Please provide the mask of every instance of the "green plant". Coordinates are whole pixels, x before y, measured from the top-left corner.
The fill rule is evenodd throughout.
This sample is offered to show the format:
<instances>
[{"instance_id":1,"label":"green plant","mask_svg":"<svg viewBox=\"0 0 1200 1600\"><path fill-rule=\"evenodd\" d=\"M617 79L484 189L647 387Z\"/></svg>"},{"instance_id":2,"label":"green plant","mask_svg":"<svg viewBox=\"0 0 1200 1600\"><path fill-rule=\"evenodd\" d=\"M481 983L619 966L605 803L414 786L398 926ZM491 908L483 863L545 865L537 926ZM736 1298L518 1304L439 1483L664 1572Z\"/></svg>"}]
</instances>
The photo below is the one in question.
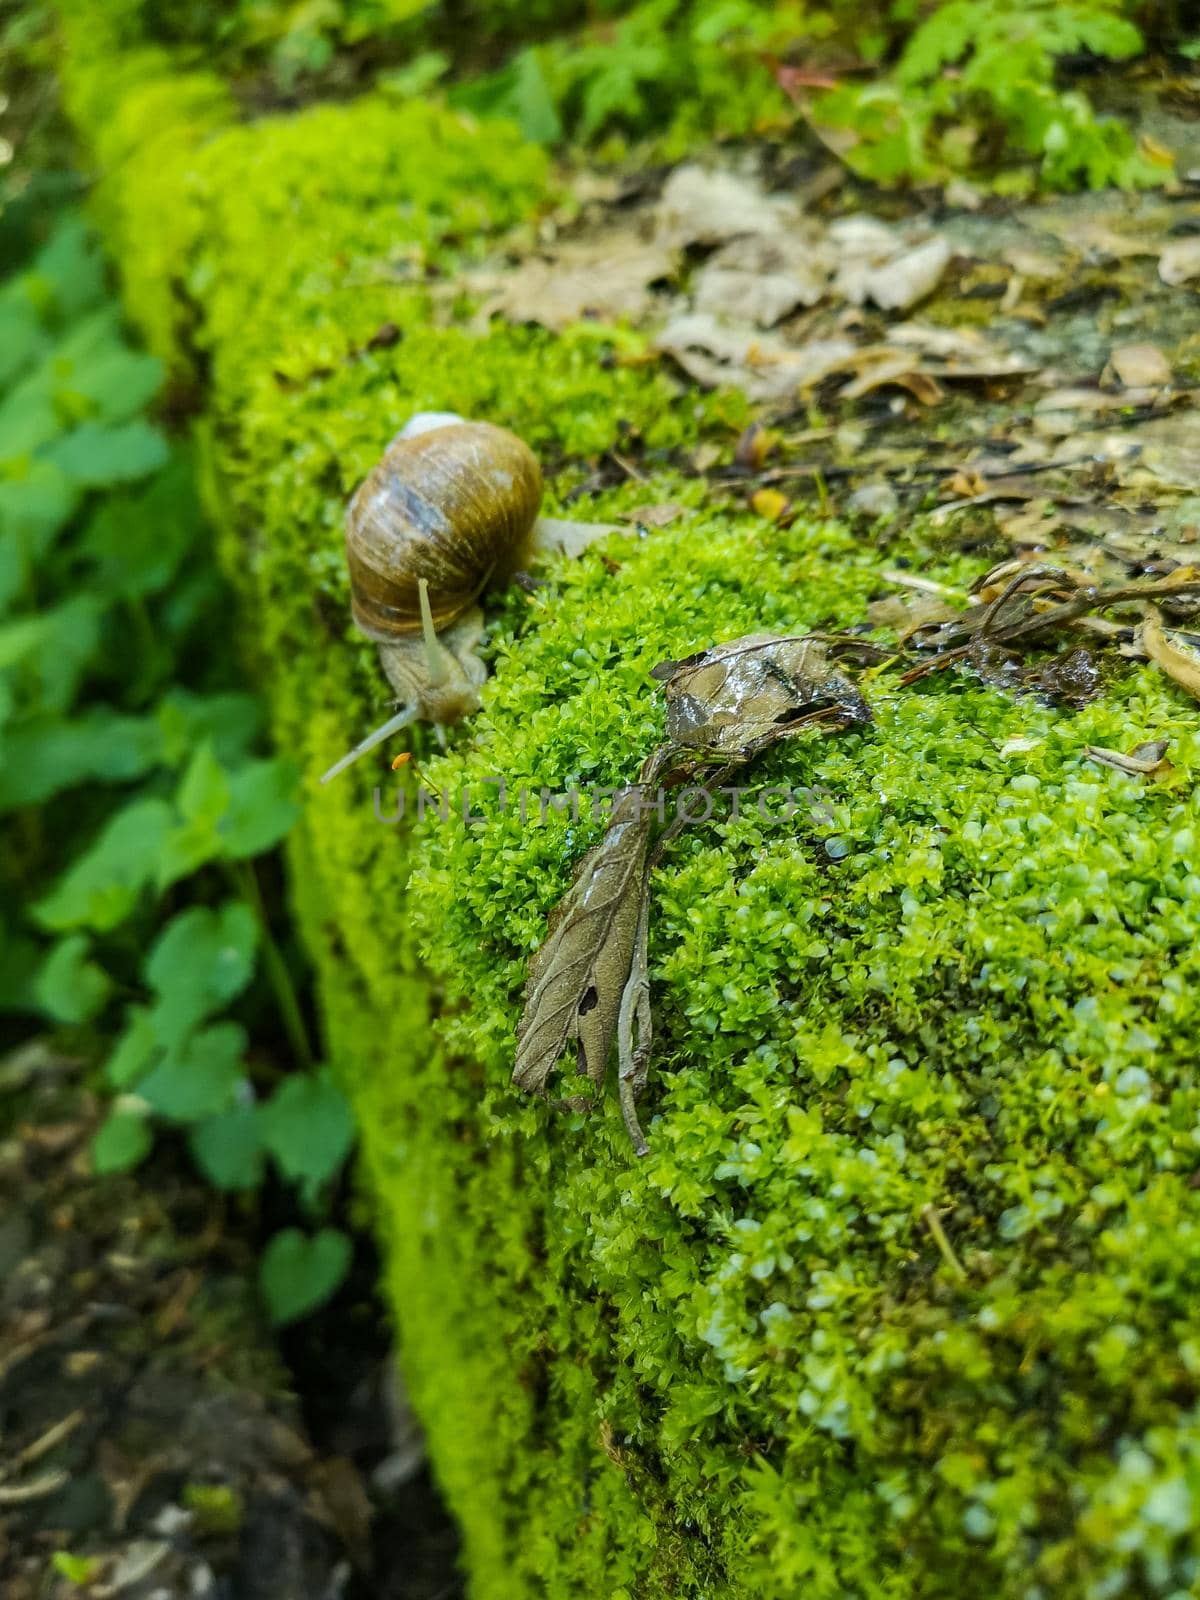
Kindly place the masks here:
<instances>
[{"instance_id":1,"label":"green plant","mask_svg":"<svg viewBox=\"0 0 1200 1600\"><path fill-rule=\"evenodd\" d=\"M1118 0L950 0L931 11L909 35L891 72L865 83L847 84L821 97L814 108L815 120L846 131L854 141L847 158L857 171L880 182L930 182L975 169L1001 173L1009 186L1022 181L1013 161L1034 161L1038 181L1047 188L1153 185L1164 181L1167 169L1141 152L1128 128L1120 120L1099 116L1084 93L1057 87L1058 60L1081 51L1109 61L1127 58L1142 49L1142 36Z\"/></svg>"},{"instance_id":2,"label":"green plant","mask_svg":"<svg viewBox=\"0 0 1200 1600\"><path fill-rule=\"evenodd\" d=\"M250 1191L262 1183L268 1160L306 1215L317 1218L353 1138L345 1099L314 1059L286 957L277 945L260 884L259 860L287 834L297 814L294 772L285 760L255 755L260 708L238 688L236 663L219 647L228 598L216 575L186 456L148 415L162 381L161 364L127 343L93 237L77 217L67 216L31 265L0 286L0 808L4 828L8 903L23 907L6 926L2 1002L9 1011L38 1014L101 1052L113 1106L93 1145L98 1171L126 1170L146 1158L158 1127L180 1130L198 1167L223 1191ZM274 1313L305 1311L337 1287L327 1246L320 1262L301 1251L266 1253L262 1286ZM344 1271L350 1247L338 1234L337 1262ZM272 1049L272 1001L283 1043Z\"/></svg>"}]
</instances>

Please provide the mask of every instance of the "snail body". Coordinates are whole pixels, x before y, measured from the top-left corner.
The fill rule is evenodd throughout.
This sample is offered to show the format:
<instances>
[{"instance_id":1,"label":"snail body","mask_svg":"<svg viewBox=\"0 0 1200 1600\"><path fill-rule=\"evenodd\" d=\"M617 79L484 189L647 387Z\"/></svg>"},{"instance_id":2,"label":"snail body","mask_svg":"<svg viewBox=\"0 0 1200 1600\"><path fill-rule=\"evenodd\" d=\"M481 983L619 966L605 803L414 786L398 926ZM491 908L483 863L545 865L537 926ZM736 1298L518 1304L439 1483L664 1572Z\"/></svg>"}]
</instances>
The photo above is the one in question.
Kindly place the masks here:
<instances>
[{"instance_id":1,"label":"snail body","mask_svg":"<svg viewBox=\"0 0 1200 1600\"><path fill-rule=\"evenodd\" d=\"M535 548L581 549L590 539L613 530L607 525L570 524L538 517L544 487L540 467L530 448L507 429L445 413L416 415L394 439L350 500L345 519L353 617L360 630L378 643L381 664L402 708L327 771L321 781L327 782L381 741L417 719L431 720L438 731L477 710L486 670L476 651L484 623L477 599L488 584L518 570Z\"/></svg>"}]
</instances>

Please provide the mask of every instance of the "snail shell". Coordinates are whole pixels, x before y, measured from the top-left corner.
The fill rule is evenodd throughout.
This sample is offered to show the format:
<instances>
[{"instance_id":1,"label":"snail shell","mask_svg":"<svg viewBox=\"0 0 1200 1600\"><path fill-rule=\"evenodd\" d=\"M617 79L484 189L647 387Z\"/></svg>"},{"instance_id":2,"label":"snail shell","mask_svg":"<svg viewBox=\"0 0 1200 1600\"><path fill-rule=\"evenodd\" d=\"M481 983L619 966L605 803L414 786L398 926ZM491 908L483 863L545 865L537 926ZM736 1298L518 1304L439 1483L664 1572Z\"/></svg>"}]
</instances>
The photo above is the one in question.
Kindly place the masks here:
<instances>
[{"instance_id":1,"label":"snail shell","mask_svg":"<svg viewBox=\"0 0 1200 1600\"><path fill-rule=\"evenodd\" d=\"M533 529L544 492L540 467L530 448L509 430L487 423L456 421L396 437L354 495L347 511L346 537L354 619L363 633L385 644L422 632L419 582L426 579L433 626L440 632L462 617L494 574L508 570Z\"/></svg>"}]
</instances>

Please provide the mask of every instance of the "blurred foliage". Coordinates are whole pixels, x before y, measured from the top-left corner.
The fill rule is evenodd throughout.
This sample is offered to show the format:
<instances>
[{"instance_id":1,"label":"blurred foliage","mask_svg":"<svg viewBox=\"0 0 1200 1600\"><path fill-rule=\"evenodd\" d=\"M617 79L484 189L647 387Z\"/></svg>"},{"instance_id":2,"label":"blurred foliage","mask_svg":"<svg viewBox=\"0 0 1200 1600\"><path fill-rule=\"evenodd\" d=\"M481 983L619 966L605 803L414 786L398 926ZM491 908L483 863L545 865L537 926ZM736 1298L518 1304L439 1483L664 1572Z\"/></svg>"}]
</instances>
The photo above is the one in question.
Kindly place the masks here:
<instances>
[{"instance_id":1,"label":"blurred foliage","mask_svg":"<svg viewBox=\"0 0 1200 1600\"><path fill-rule=\"evenodd\" d=\"M426 95L443 85L452 103L486 115L510 116L536 143L597 145L620 158L630 140L654 139L666 158L708 135L739 136L789 126L801 115L838 134L851 167L880 183L944 181L958 172L993 179L1004 188L1154 185L1169 175L1169 159L1140 149L1124 123L1098 114L1083 88L1063 81L1072 66L1129 58L1144 48L1143 27L1163 45L1180 44L1181 20L1169 6L1124 0L956 0L934 5L902 0L862 7L847 0L643 0L637 5L551 0L536 4L465 5L448 0L310 0L296 5L253 0L218 10L187 0L172 5L130 5L131 23L159 41L220 62L233 75L257 73L268 96L342 92L371 78L396 96Z\"/></svg>"},{"instance_id":2,"label":"blurred foliage","mask_svg":"<svg viewBox=\"0 0 1200 1600\"><path fill-rule=\"evenodd\" d=\"M92 1152L99 1171L128 1169L145 1159L158 1127L181 1131L199 1168L222 1191L254 1190L271 1164L305 1215L323 1220L330 1187L352 1143L352 1121L343 1096L313 1060L289 968L270 928L255 861L281 841L297 816L295 776L287 762L256 755L260 708L242 691L227 640L228 595L216 573L187 458L149 415L164 376L159 361L128 344L94 239L80 219L68 214L29 266L0 285L0 824L5 842L2 1009L59 1027L106 1060L102 1075L115 1099ZM264 1254L262 1288L281 1321L311 1308L335 1289L350 1256L346 1237L324 1228L311 1240L290 1228Z\"/></svg>"}]
</instances>

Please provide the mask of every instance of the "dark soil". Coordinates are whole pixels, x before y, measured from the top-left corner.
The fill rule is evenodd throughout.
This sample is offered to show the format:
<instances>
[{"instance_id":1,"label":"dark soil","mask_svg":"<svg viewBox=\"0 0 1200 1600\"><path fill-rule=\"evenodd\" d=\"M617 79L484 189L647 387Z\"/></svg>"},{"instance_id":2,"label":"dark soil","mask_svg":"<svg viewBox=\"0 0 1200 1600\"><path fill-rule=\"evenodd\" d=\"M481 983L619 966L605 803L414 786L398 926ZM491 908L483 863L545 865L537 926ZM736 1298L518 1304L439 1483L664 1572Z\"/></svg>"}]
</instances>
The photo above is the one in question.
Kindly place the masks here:
<instances>
[{"instance_id":1,"label":"dark soil","mask_svg":"<svg viewBox=\"0 0 1200 1600\"><path fill-rule=\"evenodd\" d=\"M167 1145L138 1173L97 1179L91 1172L88 1145L101 1112L81 1064L35 1041L0 1063L0 1100L6 1107L0 1161L0 1585L6 1600L65 1600L68 1595L174 1600L451 1600L462 1591L456 1569L456 1535L424 1468L420 1438L393 1381L388 1331L371 1289L376 1269L368 1243L361 1244L357 1272L333 1305L279 1340L265 1324L253 1290L258 1216L232 1207L189 1173L187 1160Z\"/></svg>"}]
</instances>

